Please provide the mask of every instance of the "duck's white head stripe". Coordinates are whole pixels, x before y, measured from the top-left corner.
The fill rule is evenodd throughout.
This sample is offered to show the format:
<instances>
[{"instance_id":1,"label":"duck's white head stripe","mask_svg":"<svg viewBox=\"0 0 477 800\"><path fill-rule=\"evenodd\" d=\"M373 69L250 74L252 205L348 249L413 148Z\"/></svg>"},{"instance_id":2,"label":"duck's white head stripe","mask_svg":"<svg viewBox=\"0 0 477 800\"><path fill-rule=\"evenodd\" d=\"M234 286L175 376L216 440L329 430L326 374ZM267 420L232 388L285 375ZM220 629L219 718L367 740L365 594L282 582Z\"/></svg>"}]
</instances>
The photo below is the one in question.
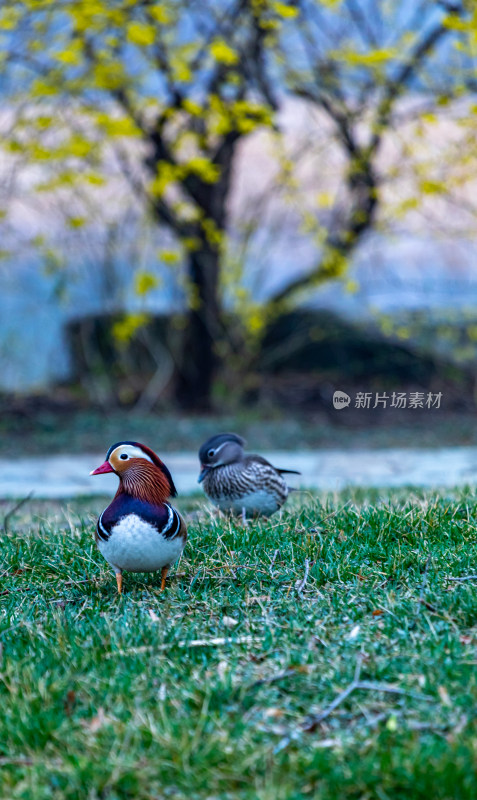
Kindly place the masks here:
<instances>
[{"instance_id":1,"label":"duck's white head stripe","mask_svg":"<svg viewBox=\"0 0 477 800\"><path fill-rule=\"evenodd\" d=\"M151 457L147 454L139 447L132 445L126 445L122 444L124 445L120 445L111 452L109 456L110 461L115 454L125 454L129 456L129 458L142 458L150 462L150 463L154 463Z\"/></svg>"},{"instance_id":2,"label":"duck's white head stripe","mask_svg":"<svg viewBox=\"0 0 477 800\"><path fill-rule=\"evenodd\" d=\"M219 445L215 448L211 448L214 449L215 449L215 454L216 454L229 442L223 442L223 443Z\"/></svg>"}]
</instances>

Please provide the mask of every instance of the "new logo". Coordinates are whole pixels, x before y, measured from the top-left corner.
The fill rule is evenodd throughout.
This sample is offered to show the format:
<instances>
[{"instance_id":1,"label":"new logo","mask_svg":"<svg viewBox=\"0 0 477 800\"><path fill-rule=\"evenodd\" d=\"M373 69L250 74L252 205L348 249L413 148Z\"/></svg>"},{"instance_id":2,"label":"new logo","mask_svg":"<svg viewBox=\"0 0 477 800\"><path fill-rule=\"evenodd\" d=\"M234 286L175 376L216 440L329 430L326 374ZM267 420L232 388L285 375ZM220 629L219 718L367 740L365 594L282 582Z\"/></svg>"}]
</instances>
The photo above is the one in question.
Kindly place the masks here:
<instances>
[{"instance_id":1,"label":"new logo","mask_svg":"<svg viewBox=\"0 0 477 800\"><path fill-rule=\"evenodd\" d=\"M341 409L346 408L350 404L351 400L350 396L345 393L338 390L333 393L333 405L335 409Z\"/></svg>"}]
</instances>

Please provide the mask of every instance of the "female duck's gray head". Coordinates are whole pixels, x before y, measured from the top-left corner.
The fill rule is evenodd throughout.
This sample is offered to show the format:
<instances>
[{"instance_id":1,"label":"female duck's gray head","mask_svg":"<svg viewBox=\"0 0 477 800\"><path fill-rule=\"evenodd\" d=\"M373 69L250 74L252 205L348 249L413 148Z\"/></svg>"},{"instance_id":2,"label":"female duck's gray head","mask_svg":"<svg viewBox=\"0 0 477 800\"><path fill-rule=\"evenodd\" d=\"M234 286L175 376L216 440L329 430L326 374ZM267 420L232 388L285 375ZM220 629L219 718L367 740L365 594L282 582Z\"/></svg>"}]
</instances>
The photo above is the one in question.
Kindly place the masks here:
<instances>
[{"instance_id":1,"label":"female duck's gray head","mask_svg":"<svg viewBox=\"0 0 477 800\"><path fill-rule=\"evenodd\" d=\"M246 443L243 438L233 433L222 433L209 438L201 447L199 451L199 458L201 465L201 472L198 479L199 484L203 480L211 469L238 461L242 460L244 453L243 447Z\"/></svg>"}]
</instances>

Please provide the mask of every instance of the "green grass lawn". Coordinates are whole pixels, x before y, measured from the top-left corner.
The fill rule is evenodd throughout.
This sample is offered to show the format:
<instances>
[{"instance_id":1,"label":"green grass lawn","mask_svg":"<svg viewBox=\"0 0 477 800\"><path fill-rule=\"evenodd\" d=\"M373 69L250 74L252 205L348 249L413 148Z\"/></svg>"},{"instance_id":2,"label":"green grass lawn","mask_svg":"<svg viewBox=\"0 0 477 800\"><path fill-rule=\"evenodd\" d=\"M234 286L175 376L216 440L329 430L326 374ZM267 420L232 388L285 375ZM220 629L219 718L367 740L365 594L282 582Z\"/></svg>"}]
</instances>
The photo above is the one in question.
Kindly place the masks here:
<instances>
[{"instance_id":1,"label":"green grass lawn","mask_svg":"<svg viewBox=\"0 0 477 800\"><path fill-rule=\"evenodd\" d=\"M380 500L378 493L358 493L297 502L282 516L245 527L200 512L191 514L189 544L163 595L159 591L159 576L125 575L125 596L117 598L115 580L94 545L92 518L99 500L59 507L37 503L12 516L2 538L0 564L0 795L2 799L147 800L154 798L246 798L296 800L300 798L474 800L477 795L477 642L475 582L450 580L477 573L476 502L471 494L431 496L409 492Z\"/></svg>"}]
</instances>

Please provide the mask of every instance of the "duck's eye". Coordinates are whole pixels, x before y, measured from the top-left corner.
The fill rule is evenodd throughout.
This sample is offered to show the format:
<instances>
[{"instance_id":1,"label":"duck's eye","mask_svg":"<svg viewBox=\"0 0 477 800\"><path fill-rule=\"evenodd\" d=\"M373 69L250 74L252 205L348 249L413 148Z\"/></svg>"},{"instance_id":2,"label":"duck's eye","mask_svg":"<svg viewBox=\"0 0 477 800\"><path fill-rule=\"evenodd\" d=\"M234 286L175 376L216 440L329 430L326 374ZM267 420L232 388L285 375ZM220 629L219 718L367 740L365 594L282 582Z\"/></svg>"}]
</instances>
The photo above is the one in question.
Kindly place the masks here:
<instances>
[{"instance_id":1,"label":"duck's eye","mask_svg":"<svg viewBox=\"0 0 477 800\"><path fill-rule=\"evenodd\" d=\"M120 455L120 459L125 460L126 460L130 457L126 454L124 453Z\"/></svg>"},{"instance_id":2,"label":"duck's eye","mask_svg":"<svg viewBox=\"0 0 477 800\"><path fill-rule=\"evenodd\" d=\"M214 449L210 449L207 453L207 455L210 459L211 458L215 455L215 451Z\"/></svg>"}]
</instances>

